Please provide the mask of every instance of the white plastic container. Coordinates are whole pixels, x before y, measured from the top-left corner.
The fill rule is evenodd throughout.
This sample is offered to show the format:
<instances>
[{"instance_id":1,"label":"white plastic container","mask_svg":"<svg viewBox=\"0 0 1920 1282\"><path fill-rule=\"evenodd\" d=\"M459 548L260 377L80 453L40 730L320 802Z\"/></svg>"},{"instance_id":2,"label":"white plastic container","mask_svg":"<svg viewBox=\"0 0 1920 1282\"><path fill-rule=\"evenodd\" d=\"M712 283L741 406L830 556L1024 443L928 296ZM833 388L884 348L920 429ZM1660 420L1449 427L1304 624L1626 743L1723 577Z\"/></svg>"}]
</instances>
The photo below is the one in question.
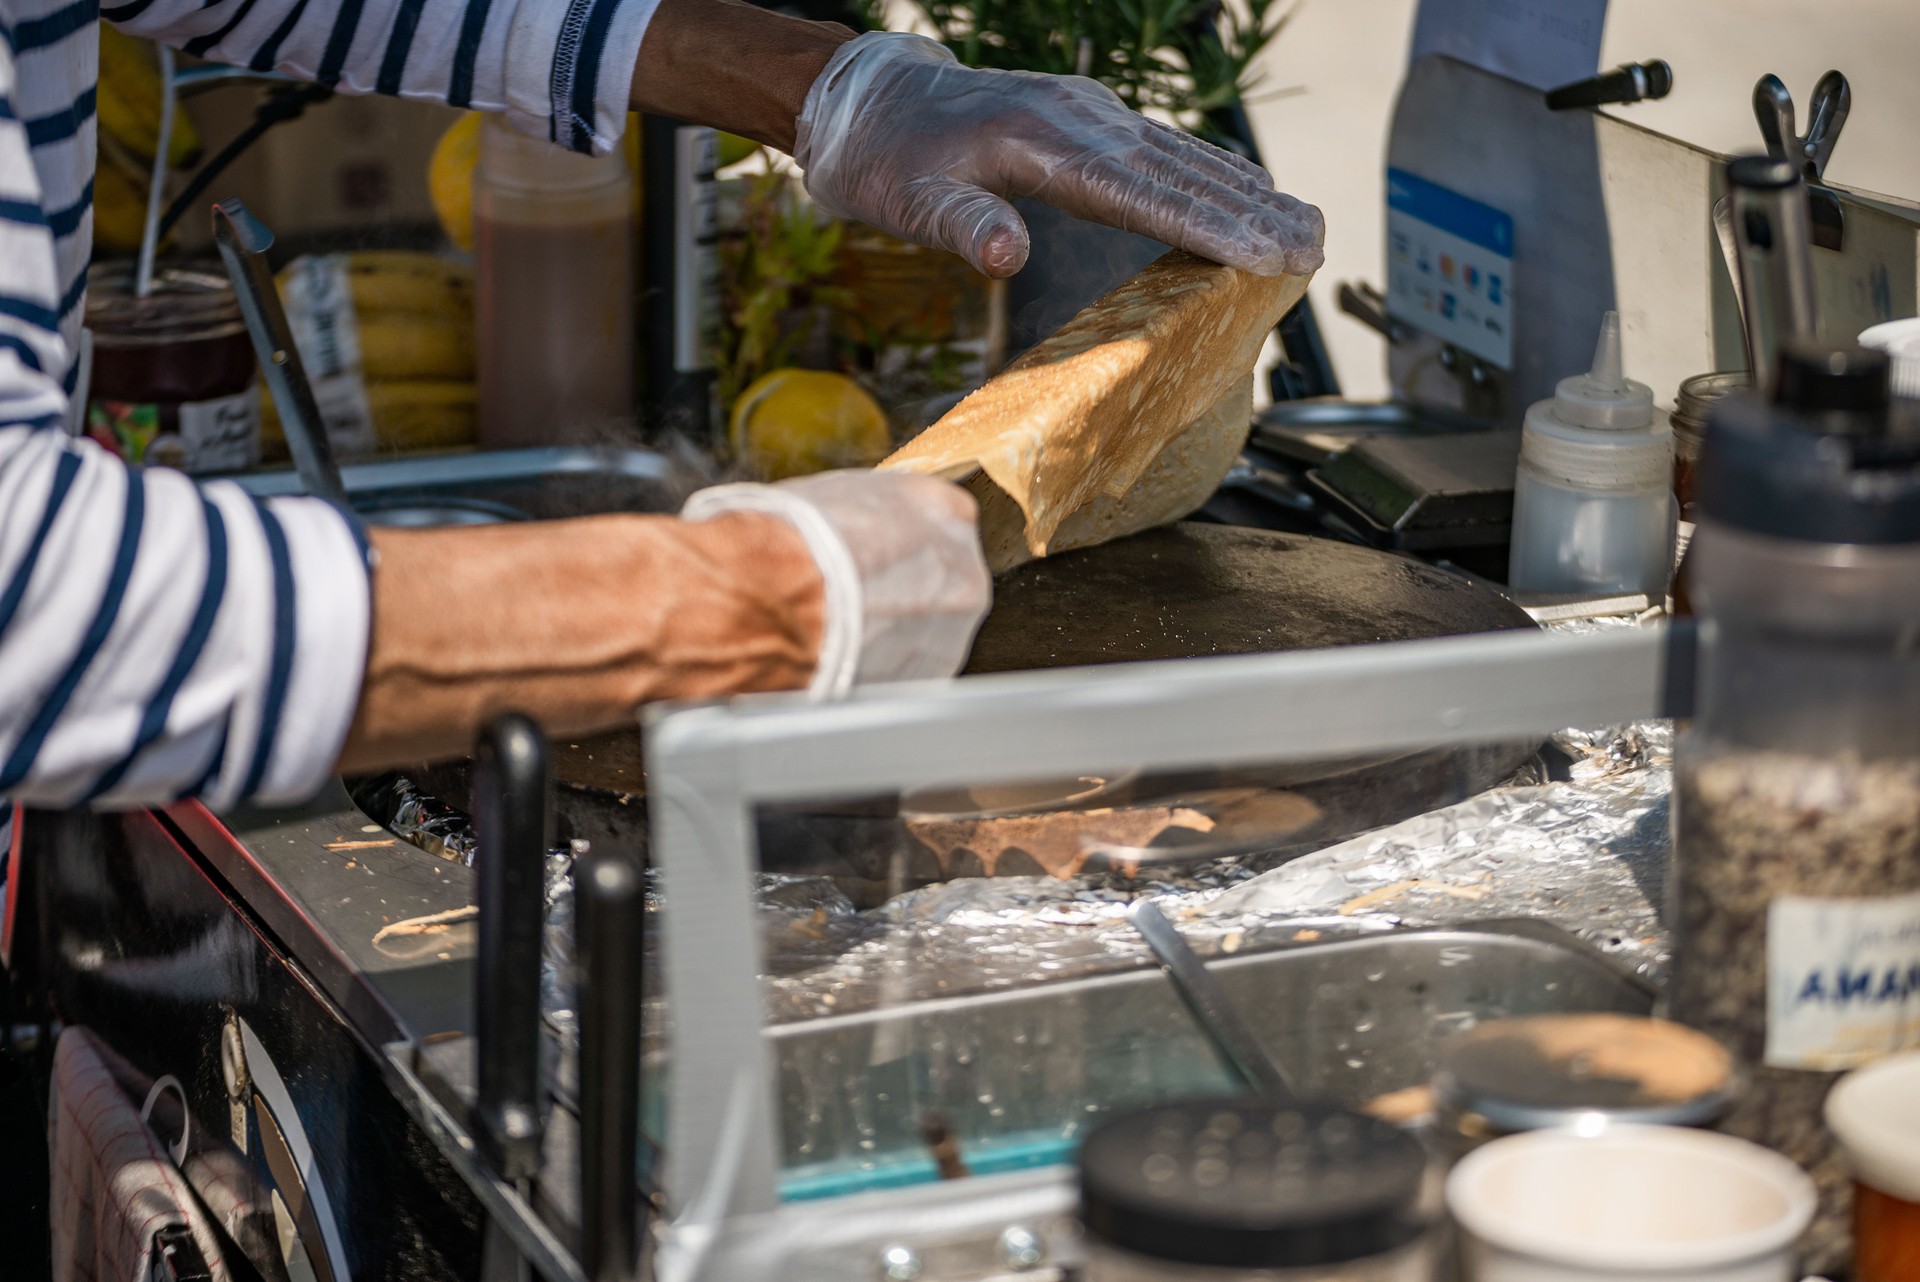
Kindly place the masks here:
<instances>
[{"instance_id":1,"label":"white plastic container","mask_svg":"<svg viewBox=\"0 0 1920 1282\"><path fill-rule=\"evenodd\" d=\"M1920 317L1885 322L1868 328L1858 336L1862 345L1885 352L1892 358L1892 385L1895 395L1920 399Z\"/></svg>"},{"instance_id":2,"label":"white plastic container","mask_svg":"<svg viewBox=\"0 0 1920 1282\"><path fill-rule=\"evenodd\" d=\"M1817 1196L1811 1180L1796 1164L1760 1146L1711 1132L1669 1127L1609 1126L1592 1136L1568 1130L1535 1132L1496 1140L1464 1158L1447 1180L1447 1206L1463 1231L1464 1278L1478 1282L1794 1282L1795 1243L1813 1216Z\"/></svg>"},{"instance_id":3,"label":"white plastic container","mask_svg":"<svg viewBox=\"0 0 1920 1282\"><path fill-rule=\"evenodd\" d=\"M1535 403L1526 414L1515 492L1509 582L1515 590L1559 594L1644 593L1663 600L1671 574L1677 512L1672 493L1672 435L1666 412L1655 409L1650 387L1623 377L1618 313L1608 312L1604 317L1591 372L1561 380L1553 399Z\"/></svg>"}]
</instances>

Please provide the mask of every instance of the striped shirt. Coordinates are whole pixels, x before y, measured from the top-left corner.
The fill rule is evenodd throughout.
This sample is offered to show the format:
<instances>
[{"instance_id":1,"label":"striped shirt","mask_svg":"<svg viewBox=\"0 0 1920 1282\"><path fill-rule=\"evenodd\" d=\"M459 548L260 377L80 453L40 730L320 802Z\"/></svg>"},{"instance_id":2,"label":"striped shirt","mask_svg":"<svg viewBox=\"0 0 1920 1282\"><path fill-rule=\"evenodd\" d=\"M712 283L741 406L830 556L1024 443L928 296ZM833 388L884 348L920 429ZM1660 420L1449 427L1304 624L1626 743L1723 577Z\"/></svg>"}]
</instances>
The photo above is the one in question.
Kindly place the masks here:
<instances>
[{"instance_id":1,"label":"striped shirt","mask_svg":"<svg viewBox=\"0 0 1920 1282\"><path fill-rule=\"evenodd\" d=\"M625 125L632 69L656 0L125 0L0 0L0 796L25 804L131 806L197 795L215 807L300 800L327 780L354 713L366 656L370 611L364 539L349 520L315 499L254 500L229 483L197 485L176 472L134 469L64 432L91 245L99 18L214 61L293 73L351 92L380 92L501 112L519 127L581 152L611 148Z\"/></svg>"}]
</instances>

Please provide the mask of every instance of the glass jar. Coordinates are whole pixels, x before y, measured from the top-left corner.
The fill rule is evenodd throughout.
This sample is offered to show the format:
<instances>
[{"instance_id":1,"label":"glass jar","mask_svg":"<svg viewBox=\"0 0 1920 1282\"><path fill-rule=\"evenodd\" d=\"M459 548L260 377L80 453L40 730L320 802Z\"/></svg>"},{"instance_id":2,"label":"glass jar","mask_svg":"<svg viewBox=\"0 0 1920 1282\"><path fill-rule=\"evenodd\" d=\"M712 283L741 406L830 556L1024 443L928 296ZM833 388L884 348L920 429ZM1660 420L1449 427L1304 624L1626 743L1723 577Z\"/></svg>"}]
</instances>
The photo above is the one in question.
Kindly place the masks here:
<instances>
[{"instance_id":1,"label":"glass jar","mask_svg":"<svg viewBox=\"0 0 1920 1282\"><path fill-rule=\"evenodd\" d=\"M1117 1116L1090 1135L1080 1154L1081 1217L1086 1233L1085 1282L1430 1282L1434 1275L1433 1192L1424 1151L1411 1135L1372 1117L1312 1106L1289 1109L1236 1097L1163 1106Z\"/></svg>"},{"instance_id":2,"label":"glass jar","mask_svg":"<svg viewBox=\"0 0 1920 1282\"><path fill-rule=\"evenodd\" d=\"M135 296L132 268L106 265L90 273L86 324L93 334L93 363L87 415L87 435L130 463L178 467L197 474L250 468L259 461L260 417L253 352L230 281L217 271L174 268L158 273L146 298Z\"/></svg>"},{"instance_id":3,"label":"glass jar","mask_svg":"<svg viewBox=\"0 0 1920 1282\"><path fill-rule=\"evenodd\" d=\"M1679 387L1674 410L1670 419L1673 435L1674 467L1673 487L1681 521L1687 523L1695 521L1695 478L1708 418L1714 404L1733 392L1750 387L1750 375L1745 371L1723 371L1698 375L1684 381Z\"/></svg>"},{"instance_id":4,"label":"glass jar","mask_svg":"<svg viewBox=\"0 0 1920 1282\"><path fill-rule=\"evenodd\" d=\"M1689 559L1701 640L1695 721L1676 749L1675 860L1667 906L1677 954L1667 1002L1671 1016L1721 1039L1754 1066L1751 1084L1721 1128L1778 1149L1814 1173L1822 1198L1806 1261L1815 1272L1838 1271L1847 1254L1848 1180L1820 1112L1836 1074L1920 1043L1920 1006L1911 995L1911 977L1920 971L1920 625L1920 403L1891 399L1886 356L1859 348L1794 347L1783 355L1779 387L1771 404L1748 392L1727 397L1712 413L1699 475L1699 519Z\"/></svg>"}]
</instances>

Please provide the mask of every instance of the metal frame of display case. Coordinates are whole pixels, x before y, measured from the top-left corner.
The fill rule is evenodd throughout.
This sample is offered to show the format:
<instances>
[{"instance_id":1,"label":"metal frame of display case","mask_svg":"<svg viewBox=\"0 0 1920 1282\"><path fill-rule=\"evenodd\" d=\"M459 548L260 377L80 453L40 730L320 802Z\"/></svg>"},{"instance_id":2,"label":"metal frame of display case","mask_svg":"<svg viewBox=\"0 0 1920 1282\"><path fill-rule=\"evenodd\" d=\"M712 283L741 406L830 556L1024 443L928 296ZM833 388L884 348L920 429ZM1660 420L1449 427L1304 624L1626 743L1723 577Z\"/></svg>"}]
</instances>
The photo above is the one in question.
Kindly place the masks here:
<instances>
[{"instance_id":1,"label":"metal frame of display case","mask_svg":"<svg viewBox=\"0 0 1920 1282\"><path fill-rule=\"evenodd\" d=\"M884 688L829 705L790 696L762 696L650 715L647 738L653 857L673 912L662 914L670 1033L666 1197L671 1214L653 1264L661 1280L867 1275L903 1232L961 1255L1011 1226L1068 1212L1071 1192L1060 1168L784 1206L777 1201L777 1114L772 1061L763 1024L753 892L756 806L887 793L950 783L1095 774L1120 768L1174 769L1288 762L1545 735L1570 727L1669 716L1688 699L1690 664L1669 662L1691 631L1649 627L1582 635L1492 634L1321 651L1066 670ZM952 1275L915 1257L901 1259L899 1277Z\"/></svg>"}]
</instances>

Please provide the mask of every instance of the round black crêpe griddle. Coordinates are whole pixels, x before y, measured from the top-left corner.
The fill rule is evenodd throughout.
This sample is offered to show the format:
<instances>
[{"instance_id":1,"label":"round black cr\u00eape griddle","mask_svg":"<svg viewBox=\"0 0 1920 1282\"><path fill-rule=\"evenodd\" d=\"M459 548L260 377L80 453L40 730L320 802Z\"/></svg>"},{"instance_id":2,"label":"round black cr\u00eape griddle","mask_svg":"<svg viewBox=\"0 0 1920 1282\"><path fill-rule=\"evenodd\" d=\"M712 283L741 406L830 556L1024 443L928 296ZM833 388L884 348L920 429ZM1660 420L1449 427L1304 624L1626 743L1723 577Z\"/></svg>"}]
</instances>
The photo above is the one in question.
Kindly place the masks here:
<instances>
[{"instance_id":1,"label":"round black cr\u00eape griddle","mask_svg":"<svg viewBox=\"0 0 1920 1282\"><path fill-rule=\"evenodd\" d=\"M1534 626L1526 614L1491 589L1403 556L1328 540L1242 527L1184 523L1026 564L996 580L994 606L977 639L967 673L987 673L1366 644ZM1470 796L1513 775L1536 744L1468 744L1422 752L1173 774L1144 773L1115 781L1092 800L1066 794L1086 790L1085 781L1050 781L1063 787L1062 809L1146 803L1208 789L1248 787L1283 791L1311 802L1323 817L1309 830L1287 834L1275 856L1300 852ZM863 907L907 886L986 871L977 860L939 860L906 832L903 813L1035 812L1045 805L1007 805L993 790L770 808L759 820L761 862L769 871L830 876ZM645 809L640 731L553 744L556 810L565 835L644 843ZM429 793L464 807L466 772L441 770L413 776ZM995 864L997 875L1037 874L1041 867L1017 852ZM1141 745L1150 757L1151 727L1142 727Z\"/></svg>"},{"instance_id":2,"label":"round black cr\u00eape griddle","mask_svg":"<svg viewBox=\"0 0 1920 1282\"><path fill-rule=\"evenodd\" d=\"M1022 565L996 580L994 606L978 635L966 673L981 674L1129 662L1310 649L1534 627L1528 614L1486 586L1402 556L1328 540L1244 527L1183 523ZM1281 762L1263 767L1157 773L1150 767L1152 728L1142 726L1143 773L1114 783L1114 795L1062 806L1149 804L1219 789L1264 788L1310 801L1321 817L1310 829L1275 835L1270 852L1277 860L1462 799L1510 777L1538 746L1530 743L1480 744L1334 760ZM872 879L871 896L850 889L859 902L901 887L963 875L1023 875L1043 869L1018 851L993 861L937 858L903 837L890 800L863 814L860 807L762 819L763 850L782 849L795 868L830 872L844 888ZM899 799L902 813L946 812L959 819L989 803L992 790L958 788ZM1169 847L1163 857L1179 862L1190 852ZM1190 855L1204 858L1211 846L1203 842Z\"/></svg>"},{"instance_id":3,"label":"round black cr\u00eape griddle","mask_svg":"<svg viewBox=\"0 0 1920 1282\"><path fill-rule=\"evenodd\" d=\"M1297 650L1436 637L1534 626L1526 612L1487 587L1402 556L1329 540L1245 527L1183 523L1021 565L996 581L994 606L975 643L967 673L992 673L1135 661Z\"/></svg>"}]
</instances>

